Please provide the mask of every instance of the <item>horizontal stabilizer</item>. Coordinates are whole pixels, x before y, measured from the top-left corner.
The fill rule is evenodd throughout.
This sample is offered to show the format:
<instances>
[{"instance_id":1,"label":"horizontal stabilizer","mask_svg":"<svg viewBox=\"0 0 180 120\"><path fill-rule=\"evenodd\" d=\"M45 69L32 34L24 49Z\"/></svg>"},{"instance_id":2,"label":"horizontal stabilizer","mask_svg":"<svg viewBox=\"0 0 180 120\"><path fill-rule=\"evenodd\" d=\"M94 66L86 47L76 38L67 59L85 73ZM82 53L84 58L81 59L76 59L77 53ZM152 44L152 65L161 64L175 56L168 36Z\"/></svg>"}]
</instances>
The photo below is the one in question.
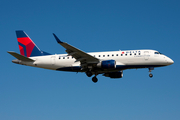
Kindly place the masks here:
<instances>
[{"instance_id":1,"label":"horizontal stabilizer","mask_svg":"<svg viewBox=\"0 0 180 120\"><path fill-rule=\"evenodd\" d=\"M19 60L29 62L33 62L34 60L19 54L15 52L8 51L9 55L10 54Z\"/></svg>"}]
</instances>

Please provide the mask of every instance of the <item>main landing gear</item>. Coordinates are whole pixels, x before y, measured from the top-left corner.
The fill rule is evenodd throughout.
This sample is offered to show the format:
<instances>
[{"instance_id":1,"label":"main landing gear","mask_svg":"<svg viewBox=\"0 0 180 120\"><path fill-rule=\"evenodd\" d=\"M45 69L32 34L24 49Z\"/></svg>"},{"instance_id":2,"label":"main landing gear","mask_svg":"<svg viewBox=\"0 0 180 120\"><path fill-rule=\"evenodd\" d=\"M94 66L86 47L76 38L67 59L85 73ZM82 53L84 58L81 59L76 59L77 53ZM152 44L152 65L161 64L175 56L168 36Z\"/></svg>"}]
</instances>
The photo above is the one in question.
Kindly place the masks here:
<instances>
[{"instance_id":1,"label":"main landing gear","mask_svg":"<svg viewBox=\"0 0 180 120\"><path fill-rule=\"evenodd\" d=\"M86 74L89 78L90 77L93 75L91 71L87 71Z\"/></svg>"},{"instance_id":2,"label":"main landing gear","mask_svg":"<svg viewBox=\"0 0 180 120\"><path fill-rule=\"evenodd\" d=\"M153 76L154 75L150 72L155 69L152 67L150 68L149 69L149 77L152 78Z\"/></svg>"},{"instance_id":3,"label":"main landing gear","mask_svg":"<svg viewBox=\"0 0 180 120\"><path fill-rule=\"evenodd\" d=\"M95 84L98 80L96 76L95 75L92 79L92 80Z\"/></svg>"},{"instance_id":4,"label":"main landing gear","mask_svg":"<svg viewBox=\"0 0 180 120\"><path fill-rule=\"evenodd\" d=\"M90 77L94 74L90 71L87 71L86 74L89 78ZM95 75L92 79L92 80L95 84L98 80L96 76L98 75Z\"/></svg>"}]
</instances>

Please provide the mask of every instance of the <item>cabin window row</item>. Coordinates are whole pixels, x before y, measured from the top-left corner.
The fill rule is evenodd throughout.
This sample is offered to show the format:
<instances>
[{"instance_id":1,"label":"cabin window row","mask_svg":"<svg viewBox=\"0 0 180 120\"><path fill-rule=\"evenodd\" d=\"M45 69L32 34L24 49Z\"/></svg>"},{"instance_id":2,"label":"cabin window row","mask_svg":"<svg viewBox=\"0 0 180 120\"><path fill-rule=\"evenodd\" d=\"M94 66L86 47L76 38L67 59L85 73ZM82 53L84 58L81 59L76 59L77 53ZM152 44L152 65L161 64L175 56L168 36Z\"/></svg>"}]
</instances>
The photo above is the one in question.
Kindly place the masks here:
<instances>
[{"instance_id":1,"label":"cabin window row","mask_svg":"<svg viewBox=\"0 0 180 120\"><path fill-rule=\"evenodd\" d=\"M59 59L73 59L73 57L61 57L60 55ZM120 56L127 56L129 54L124 54L120 54ZM98 55L98 57L105 57L106 55ZM114 54L111 55L112 57L115 56L119 56L119 54L114 55ZM135 52L134 55L141 55L139 52L138 54L136 53ZM129 55L131 55L129 56L133 55L131 52ZM109 55L108 55L106 56L109 57L111 56ZM93 56L96 57L96 55Z\"/></svg>"},{"instance_id":2,"label":"cabin window row","mask_svg":"<svg viewBox=\"0 0 180 120\"><path fill-rule=\"evenodd\" d=\"M59 59L73 59L73 57L63 57L59 56Z\"/></svg>"},{"instance_id":3,"label":"cabin window row","mask_svg":"<svg viewBox=\"0 0 180 120\"><path fill-rule=\"evenodd\" d=\"M129 54L120 54L120 56L126 56L131 55L129 56L134 55L131 53ZM105 55L98 55L98 57L105 57ZM119 54L114 55L114 54L111 55L112 57L115 56L119 56ZM136 53L133 54L136 55L141 55L139 52L138 54ZM106 55L108 56L106 57L110 57L110 55ZM94 57L96 57L95 54Z\"/></svg>"}]
</instances>

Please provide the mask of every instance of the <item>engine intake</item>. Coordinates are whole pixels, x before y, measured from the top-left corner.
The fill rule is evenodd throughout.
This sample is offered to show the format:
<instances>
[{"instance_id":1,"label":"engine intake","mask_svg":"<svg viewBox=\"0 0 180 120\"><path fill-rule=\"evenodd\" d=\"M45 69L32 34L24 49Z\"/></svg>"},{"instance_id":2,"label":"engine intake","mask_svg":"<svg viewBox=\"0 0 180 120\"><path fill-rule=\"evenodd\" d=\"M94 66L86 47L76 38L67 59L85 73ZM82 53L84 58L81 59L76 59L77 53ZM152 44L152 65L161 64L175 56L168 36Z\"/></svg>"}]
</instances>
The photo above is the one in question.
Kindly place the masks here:
<instances>
[{"instance_id":1,"label":"engine intake","mask_svg":"<svg viewBox=\"0 0 180 120\"><path fill-rule=\"evenodd\" d=\"M114 60L108 60L104 61L102 61L96 65L98 66L96 67L107 69L111 69L116 68L116 61Z\"/></svg>"}]
</instances>

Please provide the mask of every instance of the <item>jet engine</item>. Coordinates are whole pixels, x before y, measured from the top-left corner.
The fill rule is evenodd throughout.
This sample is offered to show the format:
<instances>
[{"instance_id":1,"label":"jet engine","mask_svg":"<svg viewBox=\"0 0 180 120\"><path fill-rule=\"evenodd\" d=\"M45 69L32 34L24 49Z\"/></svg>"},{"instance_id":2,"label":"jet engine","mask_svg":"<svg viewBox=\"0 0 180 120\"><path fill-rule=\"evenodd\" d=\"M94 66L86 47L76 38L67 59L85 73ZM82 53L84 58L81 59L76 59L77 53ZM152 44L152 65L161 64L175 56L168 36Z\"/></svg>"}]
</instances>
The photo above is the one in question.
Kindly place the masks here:
<instances>
[{"instance_id":1,"label":"jet engine","mask_svg":"<svg viewBox=\"0 0 180 120\"><path fill-rule=\"evenodd\" d=\"M121 71L117 72L104 73L103 76L113 78L122 78L123 76L123 72Z\"/></svg>"},{"instance_id":2,"label":"jet engine","mask_svg":"<svg viewBox=\"0 0 180 120\"><path fill-rule=\"evenodd\" d=\"M102 61L99 63L97 65L98 68L111 69L116 68L116 61L114 60L104 60L106 61Z\"/></svg>"}]
</instances>

